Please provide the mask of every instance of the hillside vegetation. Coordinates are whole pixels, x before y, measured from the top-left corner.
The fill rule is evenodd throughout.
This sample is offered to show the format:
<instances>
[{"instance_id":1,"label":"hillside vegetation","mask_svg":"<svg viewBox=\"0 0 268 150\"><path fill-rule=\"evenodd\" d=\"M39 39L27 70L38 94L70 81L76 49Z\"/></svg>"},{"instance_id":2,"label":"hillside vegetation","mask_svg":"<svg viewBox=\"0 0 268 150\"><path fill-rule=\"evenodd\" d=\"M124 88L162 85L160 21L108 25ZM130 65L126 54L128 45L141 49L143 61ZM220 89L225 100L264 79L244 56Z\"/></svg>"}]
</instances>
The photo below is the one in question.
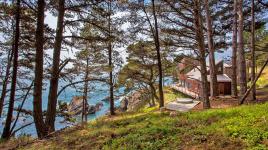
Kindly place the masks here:
<instances>
[{"instance_id":1,"label":"hillside vegetation","mask_svg":"<svg viewBox=\"0 0 268 150\"><path fill-rule=\"evenodd\" d=\"M214 109L197 112L170 114L170 112L159 112L157 111L144 113L146 112L121 114L111 118L105 117L96 120L81 127L70 128L47 140L35 142L34 144L30 144L25 147L19 147L22 149L103 149L113 149L117 150L122 149L134 150L139 149L220 149L268 149L268 112L268 103L260 104L223 109Z\"/></svg>"},{"instance_id":2,"label":"hillside vegetation","mask_svg":"<svg viewBox=\"0 0 268 150\"><path fill-rule=\"evenodd\" d=\"M257 87L262 88L268 86L268 67L266 67L263 72L259 79L258 78L257 84L256 82Z\"/></svg>"}]
</instances>

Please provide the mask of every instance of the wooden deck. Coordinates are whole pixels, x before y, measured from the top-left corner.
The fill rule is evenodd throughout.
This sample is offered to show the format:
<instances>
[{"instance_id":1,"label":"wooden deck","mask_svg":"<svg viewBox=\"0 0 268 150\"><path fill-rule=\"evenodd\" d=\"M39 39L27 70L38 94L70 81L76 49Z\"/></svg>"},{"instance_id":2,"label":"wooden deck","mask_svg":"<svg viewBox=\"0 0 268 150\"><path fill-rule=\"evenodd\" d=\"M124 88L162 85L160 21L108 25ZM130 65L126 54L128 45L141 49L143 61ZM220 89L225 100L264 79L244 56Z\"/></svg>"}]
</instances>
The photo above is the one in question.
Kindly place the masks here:
<instances>
[{"instance_id":1,"label":"wooden deck","mask_svg":"<svg viewBox=\"0 0 268 150\"><path fill-rule=\"evenodd\" d=\"M200 101L192 101L192 103L180 103L180 101L179 103L180 99L184 100L185 98L179 98L174 101L170 102L165 106L166 108L166 109L174 111L186 112L190 110L200 103Z\"/></svg>"},{"instance_id":2,"label":"wooden deck","mask_svg":"<svg viewBox=\"0 0 268 150\"><path fill-rule=\"evenodd\" d=\"M191 97L195 99L199 99L199 95L196 93L190 91L186 88L178 85L179 84L174 84L169 86L171 87L171 88L180 92Z\"/></svg>"}]
</instances>

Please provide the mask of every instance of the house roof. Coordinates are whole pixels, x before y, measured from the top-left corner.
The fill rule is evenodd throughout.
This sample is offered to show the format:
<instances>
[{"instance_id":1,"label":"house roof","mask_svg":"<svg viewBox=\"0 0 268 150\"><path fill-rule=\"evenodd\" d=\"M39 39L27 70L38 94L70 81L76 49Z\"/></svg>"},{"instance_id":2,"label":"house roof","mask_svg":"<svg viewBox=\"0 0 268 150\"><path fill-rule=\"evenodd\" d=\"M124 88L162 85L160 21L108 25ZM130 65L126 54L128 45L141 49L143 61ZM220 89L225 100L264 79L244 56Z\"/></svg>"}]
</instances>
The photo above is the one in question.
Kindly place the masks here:
<instances>
[{"instance_id":1,"label":"house roof","mask_svg":"<svg viewBox=\"0 0 268 150\"><path fill-rule=\"evenodd\" d=\"M193 69L185 75L189 76L188 77L188 78L195 79L201 81L201 74L199 70L200 68L200 66L196 67L198 68ZM220 82L231 82L231 78L230 78L225 74L218 74L217 77L217 81ZM207 76L208 81L210 81L210 75Z\"/></svg>"},{"instance_id":2,"label":"house roof","mask_svg":"<svg viewBox=\"0 0 268 150\"><path fill-rule=\"evenodd\" d=\"M233 67L229 64L225 63L224 64L223 63L224 67Z\"/></svg>"},{"instance_id":3,"label":"house roof","mask_svg":"<svg viewBox=\"0 0 268 150\"><path fill-rule=\"evenodd\" d=\"M218 75L217 76L217 81L220 82L231 82L232 81L231 78L230 78L225 74L220 74ZM208 81L210 81L210 77L208 74Z\"/></svg>"},{"instance_id":4,"label":"house roof","mask_svg":"<svg viewBox=\"0 0 268 150\"><path fill-rule=\"evenodd\" d=\"M215 61L215 65L217 65L225 61L222 59L220 59Z\"/></svg>"}]
</instances>

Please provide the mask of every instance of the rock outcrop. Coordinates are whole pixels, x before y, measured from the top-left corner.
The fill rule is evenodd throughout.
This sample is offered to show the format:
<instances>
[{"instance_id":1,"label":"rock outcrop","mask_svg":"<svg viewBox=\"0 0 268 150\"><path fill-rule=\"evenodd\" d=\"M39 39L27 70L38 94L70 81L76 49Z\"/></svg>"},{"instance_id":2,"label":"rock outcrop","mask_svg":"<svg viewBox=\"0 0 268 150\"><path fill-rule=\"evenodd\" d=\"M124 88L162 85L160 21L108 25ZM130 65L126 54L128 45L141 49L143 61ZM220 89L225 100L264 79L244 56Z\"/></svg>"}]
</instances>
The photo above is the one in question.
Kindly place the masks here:
<instances>
[{"instance_id":1,"label":"rock outcrop","mask_svg":"<svg viewBox=\"0 0 268 150\"><path fill-rule=\"evenodd\" d=\"M100 109L103 107L103 103L102 102L98 102L95 106L96 111L102 110Z\"/></svg>"},{"instance_id":2,"label":"rock outcrop","mask_svg":"<svg viewBox=\"0 0 268 150\"><path fill-rule=\"evenodd\" d=\"M74 96L71 101L69 105L68 106L68 112L74 115L77 115L82 113L83 103L83 97Z\"/></svg>"},{"instance_id":3,"label":"rock outcrop","mask_svg":"<svg viewBox=\"0 0 268 150\"><path fill-rule=\"evenodd\" d=\"M83 105L83 97L81 96L74 96L69 105L68 106L68 111L70 114L77 115L82 113ZM86 113L89 114L93 114L97 111L101 110L101 109L103 105L103 104L104 103L100 102L95 105L88 105L90 104L86 103Z\"/></svg>"},{"instance_id":4,"label":"rock outcrop","mask_svg":"<svg viewBox=\"0 0 268 150\"><path fill-rule=\"evenodd\" d=\"M142 106L149 102L149 101L151 98L150 94L147 93L142 90L138 90L140 91L136 91L132 93L125 97L121 100L119 110L124 112L125 111L135 111L141 107Z\"/></svg>"}]
</instances>

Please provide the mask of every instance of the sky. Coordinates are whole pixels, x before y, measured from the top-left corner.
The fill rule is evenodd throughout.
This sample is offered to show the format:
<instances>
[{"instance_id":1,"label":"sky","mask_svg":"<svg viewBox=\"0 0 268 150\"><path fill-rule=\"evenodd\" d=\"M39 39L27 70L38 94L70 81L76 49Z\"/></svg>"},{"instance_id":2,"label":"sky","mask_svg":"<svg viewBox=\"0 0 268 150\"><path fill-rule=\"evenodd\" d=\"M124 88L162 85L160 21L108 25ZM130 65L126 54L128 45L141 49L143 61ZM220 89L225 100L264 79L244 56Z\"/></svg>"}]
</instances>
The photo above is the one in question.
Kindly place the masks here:
<instances>
[{"instance_id":1,"label":"sky","mask_svg":"<svg viewBox=\"0 0 268 150\"><path fill-rule=\"evenodd\" d=\"M56 29L57 22L57 18L50 13L48 12L46 12L45 21L45 23L49 25L52 29ZM216 60L226 59L230 59L232 52L230 48L225 50L221 53L215 53L215 56ZM74 58L75 52L79 51L76 49L71 49L73 50L66 51L62 51L61 54L61 59L70 58ZM118 48L115 50L119 51L119 52L122 57L124 61L125 64L126 62L126 58L128 54L126 52L126 46L124 47ZM116 17L126 15L126 12L118 12L112 17ZM122 29L126 31L129 26L130 28L130 23L126 23L122 25ZM48 54L52 57L53 55L53 50L51 49L52 50L48 50ZM70 31L66 30L64 34L66 35L71 34ZM266 29L268 29L268 24L266 24Z\"/></svg>"},{"instance_id":2,"label":"sky","mask_svg":"<svg viewBox=\"0 0 268 150\"><path fill-rule=\"evenodd\" d=\"M51 28L56 30L57 22L57 18L50 13L46 11L45 16L46 14L44 22ZM72 48L72 50L66 51L61 51L61 59L63 60L67 58L74 58L76 52L79 51L79 50ZM126 63L126 59L127 55L126 51L126 47L121 47L116 49L120 54L123 59L124 63ZM124 23L121 28L126 31L130 24L128 23ZM116 17L120 16L125 15L127 14L124 12L120 12L116 14L112 17ZM46 52L51 56L52 58L53 56L53 49L51 49ZM70 31L66 30L65 31L65 35L71 34ZM70 64L66 66L69 67L71 67L71 64Z\"/></svg>"},{"instance_id":3,"label":"sky","mask_svg":"<svg viewBox=\"0 0 268 150\"><path fill-rule=\"evenodd\" d=\"M57 18L50 13L46 12L45 14L45 18L44 22L47 24L48 24L49 27L55 30L56 30L57 22ZM72 49L72 52L71 50L67 51L62 51L61 54L61 58L62 60L68 58L74 58L75 52L79 50ZM53 57L53 49L49 49L47 52L50 56L51 57ZM68 34L68 32L69 31L66 31L67 33L64 34Z\"/></svg>"}]
</instances>

